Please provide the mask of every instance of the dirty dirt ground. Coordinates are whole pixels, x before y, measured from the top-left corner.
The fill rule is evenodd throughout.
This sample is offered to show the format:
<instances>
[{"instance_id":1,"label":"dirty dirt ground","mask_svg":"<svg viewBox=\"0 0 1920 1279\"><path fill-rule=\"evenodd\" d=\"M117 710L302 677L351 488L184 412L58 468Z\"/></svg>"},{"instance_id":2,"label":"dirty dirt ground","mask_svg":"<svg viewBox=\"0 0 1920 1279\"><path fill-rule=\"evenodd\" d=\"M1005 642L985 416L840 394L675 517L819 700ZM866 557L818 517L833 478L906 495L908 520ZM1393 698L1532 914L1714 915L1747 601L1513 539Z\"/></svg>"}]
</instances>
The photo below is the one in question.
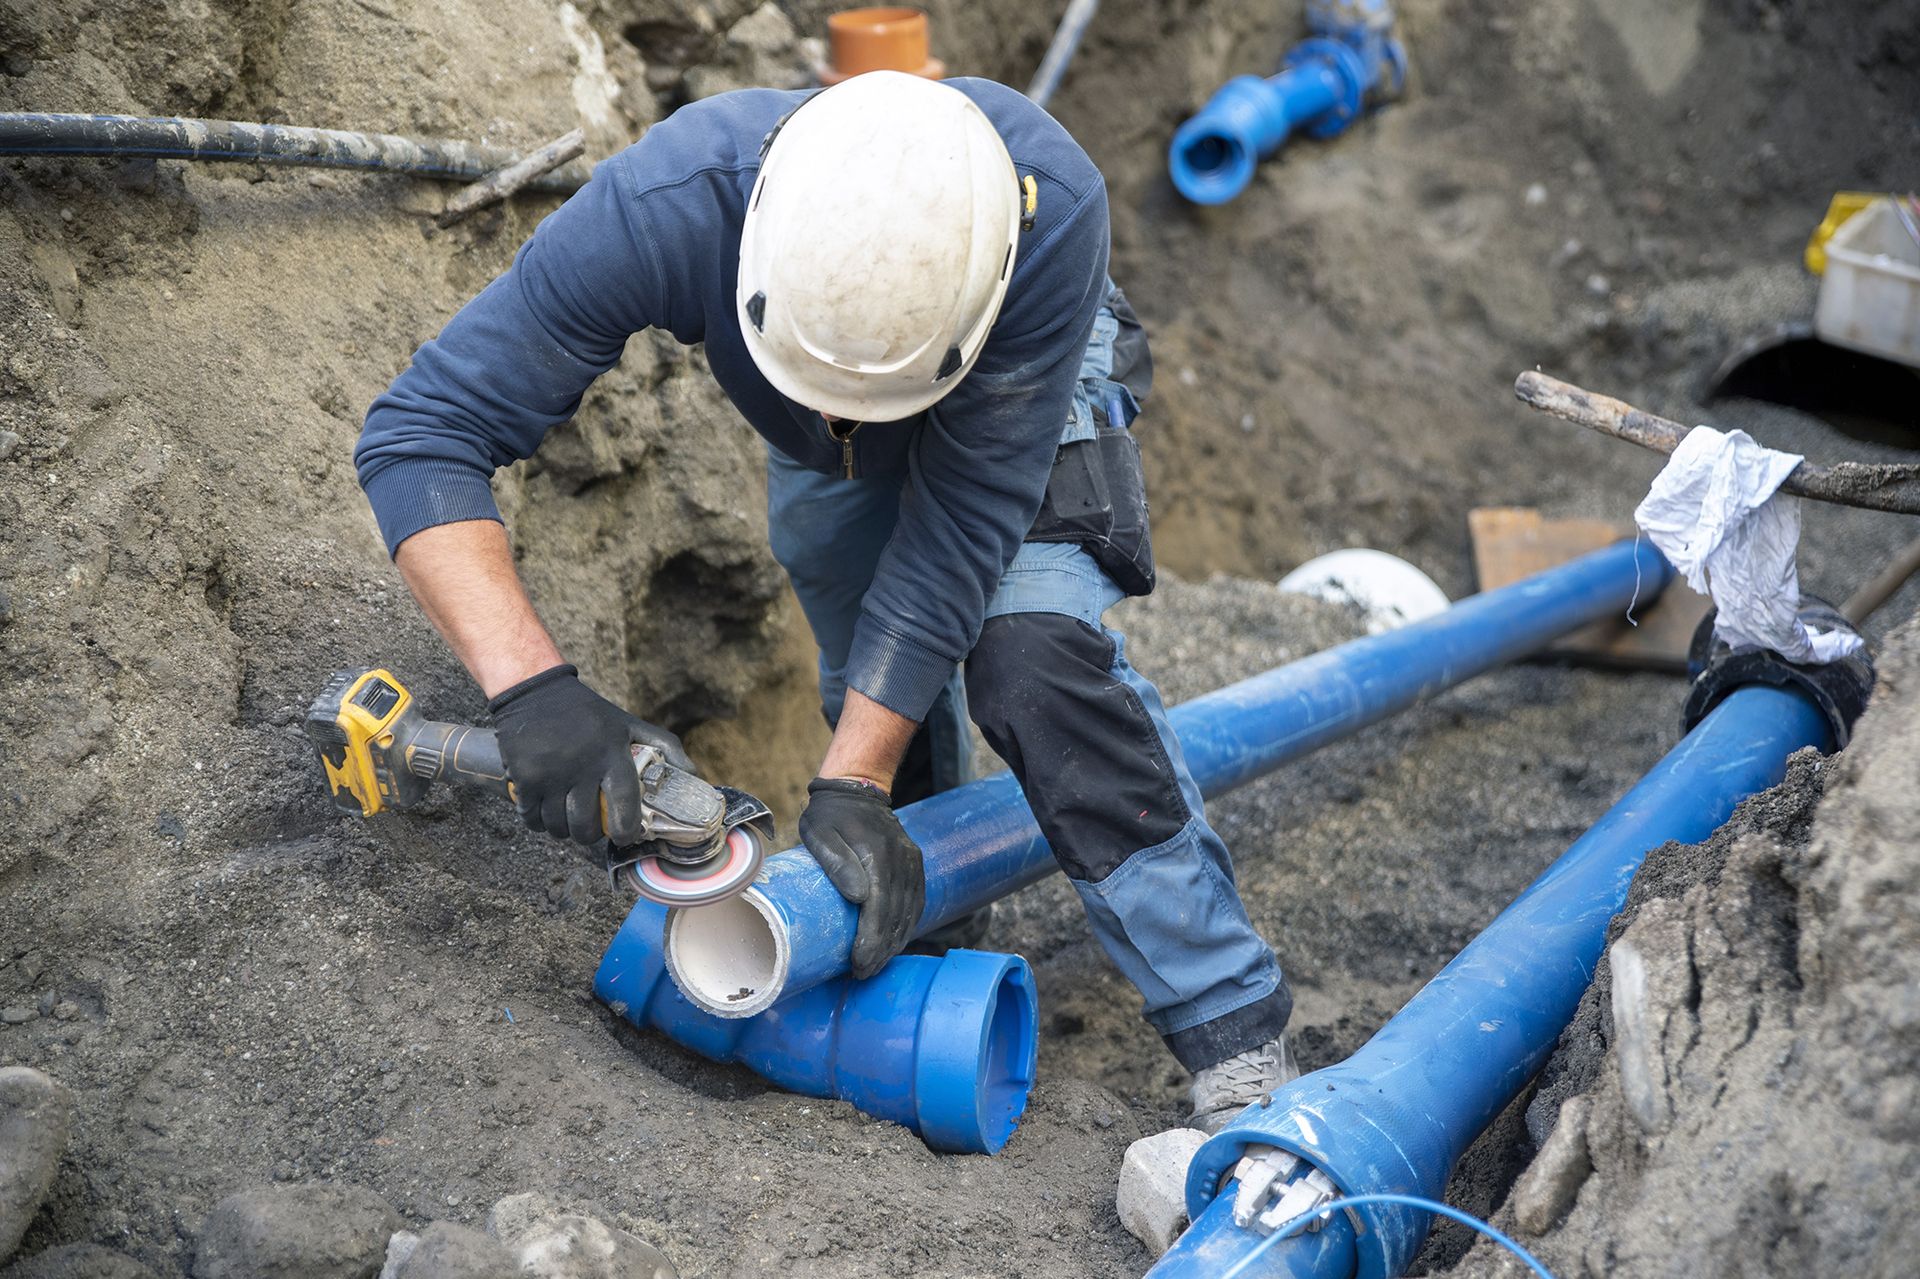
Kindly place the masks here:
<instances>
[{"instance_id":1,"label":"dirty dirt ground","mask_svg":"<svg viewBox=\"0 0 1920 1279\"><path fill-rule=\"evenodd\" d=\"M445 191L400 179L150 162L1 160L0 175L0 1004L34 1016L0 1028L0 1059L57 1075L76 1095L73 1144L21 1253L88 1239L177 1275L212 1204L249 1186L331 1179L372 1188L411 1221L477 1221L499 1196L532 1189L591 1208L665 1250L686 1275L1111 1275L1148 1266L1111 1206L1121 1151L1180 1115L1181 1081L1056 879L1015 898L986 942L1034 961L1042 999L1041 1078L1022 1129L999 1157L945 1157L843 1105L793 1097L626 1027L589 998L589 978L623 905L587 861L517 827L505 806L441 797L400 820L346 820L325 802L296 718L330 670L380 662L404 673L436 716L478 717L482 701L406 599L356 489L348 456L365 406L458 305L498 272L553 201L529 198L443 233L431 224ZM1142 666L1177 700L1353 635L1353 617L1276 596L1266 582L1319 551L1368 544L1411 557L1456 595L1471 589L1464 512L1491 503L1626 520L1656 462L1514 405L1511 378L1534 365L1686 420L1716 420L1817 458L1911 456L1775 407L1697 402L1702 378L1733 343L1811 308L1798 250L1833 190L1901 184L1920 137L1920 12L1900 1L1405 0L1410 95L1331 145L1297 145L1223 209L1185 208L1164 179L1165 138L1230 73L1269 71L1298 33L1293 7L1256 0L1155 0L1105 6L1053 107L1109 175L1115 263L1154 340L1160 378L1142 426L1166 586L1120 613ZM360 0L23 0L0 9L0 109L173 113L456 136L524 147L581 125L599 158L693 95L798 76L826 3ZM1675 678L1535 665L1495 673L1215 804L1252 911L1300 988L1293 1034L1308 1068L1349 1053L1677 738ZM706 381L700 356L643 334L537 459L497 481L525 577L563 647L601 689L684 731L707 772L768 795L788 822L821 743L802 632L766 546L759 445ZM955 70L1025 83L1061 6L934 0L935 48ZM1915 532L1900 518L1809 508L1801 564L1809 589L1842 597ZM1659 1256L1598 1245L1609 1227L1582 1200L1555 1255L1633 1275L1717 1269L1705 1235L1669 1227ZM1552 1123L1517 1107L1456 1178L1455 1201L1493 1213ZM1637 1145L1594 1183L1609 1210L1676 1175ZM1833 818L1812 892L1844 904L1860 820ZM1795 1095L1887 1119L1887 1141L1912 1149L1898 1102L1903 1029L1878 1100ZM1782 1180L1773 1212L1810 1221L1833 1193ZM1782 1245L1744 1259L1750 1274L1786 1274L1805 1257ZM1439 1231L1420 1264L1453 1266L1469 1241ZM1911 585L1868 628L1878 638L1916 611ZM1910 814L1914 790L1878 778L1875 801Z\"/></svg>"}]
</instances>

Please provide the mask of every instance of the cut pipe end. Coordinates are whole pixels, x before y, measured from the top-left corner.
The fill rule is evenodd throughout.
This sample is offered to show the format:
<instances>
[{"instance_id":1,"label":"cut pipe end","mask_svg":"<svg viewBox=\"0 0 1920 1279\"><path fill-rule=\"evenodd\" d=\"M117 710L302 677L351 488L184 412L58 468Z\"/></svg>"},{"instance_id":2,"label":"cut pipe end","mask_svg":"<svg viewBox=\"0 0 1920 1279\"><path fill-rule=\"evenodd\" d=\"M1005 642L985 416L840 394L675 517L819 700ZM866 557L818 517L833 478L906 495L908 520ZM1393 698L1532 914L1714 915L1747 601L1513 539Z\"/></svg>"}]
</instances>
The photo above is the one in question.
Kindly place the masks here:
<instances>
[{"instance_id":1,"label":"cut pipe end","mask_svg":"<svg viewBox=\"0 0 1920 1279\"><path fill-rule=\"evenodd\" d=\"M672 979L693 1005L723 1018L747 1018L769 1009L784 989L792 961L786 926L768 900L756 888L720 902L668 911L665 929L665 963Z\"/></svg>"}]
</instances>

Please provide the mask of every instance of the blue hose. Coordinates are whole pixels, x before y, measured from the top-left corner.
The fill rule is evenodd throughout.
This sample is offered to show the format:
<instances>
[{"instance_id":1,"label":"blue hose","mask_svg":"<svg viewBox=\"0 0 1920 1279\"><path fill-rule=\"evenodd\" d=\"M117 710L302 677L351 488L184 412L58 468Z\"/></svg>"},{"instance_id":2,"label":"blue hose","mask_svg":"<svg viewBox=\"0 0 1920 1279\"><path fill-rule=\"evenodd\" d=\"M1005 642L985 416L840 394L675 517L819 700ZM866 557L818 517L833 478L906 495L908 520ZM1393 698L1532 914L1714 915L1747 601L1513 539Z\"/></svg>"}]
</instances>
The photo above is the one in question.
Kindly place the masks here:
<instances>
[{"instance_id":1,"label":"blue hose","mask_svg":"<svg viewBox=\"0 0 1920 1279\"><path fill-rule=\"evenodd\" d=\"M1348 1208L1373 1204L1394 1204L1416 1208L1449 1218L1483 1234L1513 1254L1542 1279L1554 1279L1553 1275L1521 1245L1485 1221L1438 1201L1410 1195L1381 1193L1350 1196L1334 1200L1318 1211L1305 1214L1285 1224L1228 1270L1220 1275L1218 1279L1236 1279L1270 1248L1284 1240L1296 1236L1316 1219L1325 1220L1325 1216Z\"/></svg>"}]
</instances>

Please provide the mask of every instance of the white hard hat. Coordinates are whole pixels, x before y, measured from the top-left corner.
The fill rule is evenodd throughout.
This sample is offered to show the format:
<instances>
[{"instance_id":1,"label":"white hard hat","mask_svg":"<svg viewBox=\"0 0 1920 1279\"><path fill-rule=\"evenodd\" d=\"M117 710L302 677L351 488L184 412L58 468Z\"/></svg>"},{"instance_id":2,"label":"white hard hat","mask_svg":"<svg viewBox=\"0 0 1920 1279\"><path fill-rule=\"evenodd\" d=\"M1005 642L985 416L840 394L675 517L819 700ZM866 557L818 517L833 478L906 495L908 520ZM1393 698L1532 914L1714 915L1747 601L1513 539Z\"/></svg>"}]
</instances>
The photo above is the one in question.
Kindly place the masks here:
<instances>
[{"instance_id":1,"label":"white hard hat","mask_svg":"<svg viewBox=\"0 0 1920 1279\"><path fill-rule=\"evenodd\" d=\"M783 394L810 409L853 420L893 421L923 411L956 386L978 357L1007 290L1022 213L1020 184L1004 143L979 107L953 87L902 73L878 70L851 78L806 100L770 134L744 220L735 300L748 350L762 374Z\"/></svg>"}]
</instances>

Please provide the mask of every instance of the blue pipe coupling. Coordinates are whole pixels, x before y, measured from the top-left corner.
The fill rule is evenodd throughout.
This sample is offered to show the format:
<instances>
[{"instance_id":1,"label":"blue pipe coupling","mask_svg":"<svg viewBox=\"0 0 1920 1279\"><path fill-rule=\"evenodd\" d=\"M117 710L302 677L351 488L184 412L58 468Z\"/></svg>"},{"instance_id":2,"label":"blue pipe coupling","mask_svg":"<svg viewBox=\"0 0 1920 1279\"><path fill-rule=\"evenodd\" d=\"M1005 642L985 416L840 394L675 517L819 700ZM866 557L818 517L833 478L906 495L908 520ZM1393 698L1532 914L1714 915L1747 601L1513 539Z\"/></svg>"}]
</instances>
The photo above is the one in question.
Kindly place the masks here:
<instances>
[{"instance_id":1,"label":"blue pipe coupling","mask_svg":"<svg viewBox=\"0 0 1920 1279\"><path fill-rule=\"evenodd\" d=\"M1194 1228L1149 1274L1157 1279L1197 1279L1229 1272L1255 1276L1308 1274L1301 1260L1310 1250L1337 1249L1347 1221L1266 1246L1251 1265L1238 1269L1270 1236L1235 1224L1230 1210L1240 1183L1233 1177L1249 1145L1277 1148L1303 1161L1288 1175L1296 1183L1317 1170L1338 1194L1407 1193L1438 1199L1458 1158L1544 1064L1577 1006L1603 953L1608 928L1647 852L1669 841L1698 842L1717 830L1741 800L1782 780L1789 755L1806 746L1829 752L1836 738L1827 714L1799 689L1753 685L1730 693L1659 763L1349 1060L1290 1082L1247 1111L1201 1148L1189 1168L1186 1198ZM1356 1254L1326 1276L1386 1279L1403 1273L1428 1232L1432 1214L1415 1207L1377 1205L1350 1209Z\"/></svg>"},{"instance_id":2,"label":"blue pipe coupling","mask_svg":"<svg viewBox=\"0 0 1920 1279\"><path fill-rule=\"evenodd\" d=\"M1346 130L1369 105L1398 97L1405 87L1405 50L1394 34L1393 16L1387 0L1317 0L1306 7L1311 36L1286 54L1281 72L1267 79L1246 74L1229 80L1199 113L1177 129L1168 152L1172 182L1184 197L1199 204L1221 204L1236 198L1252 180L1257 161L1273 155L1295 131L1326 140Z\"/></svg>"},{"instance_id":3,"label":"blue pipe coupling","mask_svg":"<svg viewBox=\"0 0 1920 1279\"><path fill-rule=\"evenodd\" d=\"M595 994L632 1025L656 1031L711 1060L741 1063L770 1081L797 1094L843 1099L868 1114L906 1126L937 1151L992 1154L1004 1147L1025 1107L1035 1077L1038 999L1031 969L1021 957L956 949L942 957L900 956L864 982L843 977L815 986L750 1018L721 1018L688 1003L667 976L663 959L664 906L643 899L635 905L601 961L594 983Z\"/></svg>"}]
</instances>

